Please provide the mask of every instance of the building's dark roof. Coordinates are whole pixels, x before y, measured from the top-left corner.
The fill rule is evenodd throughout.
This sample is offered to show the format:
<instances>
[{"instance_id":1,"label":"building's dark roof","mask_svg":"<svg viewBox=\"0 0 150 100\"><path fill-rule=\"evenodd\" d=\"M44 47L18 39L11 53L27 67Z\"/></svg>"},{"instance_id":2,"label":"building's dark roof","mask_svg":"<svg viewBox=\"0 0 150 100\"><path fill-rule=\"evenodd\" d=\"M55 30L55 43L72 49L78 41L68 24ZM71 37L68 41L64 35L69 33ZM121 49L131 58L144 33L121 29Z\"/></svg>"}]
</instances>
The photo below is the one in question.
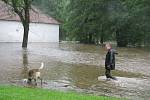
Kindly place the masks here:
<instances>
[{"instance_id":1,"label":"building's dark roof","mask_svg":"<svg viewBox=\"0 0 150 100\"><path fill-rule=\"evenodd\" d=\"M53 18L41 13L41 12L34 7L32 8L35 10L31 10L30 13L30 21L33 23L40 23L55 24L59 24L59 22ZM20 20L19 16L12 11L12 8L5 4L4 2L0 1L0 20L15 21L20 21Z\"/></svg>"}]
</instances>

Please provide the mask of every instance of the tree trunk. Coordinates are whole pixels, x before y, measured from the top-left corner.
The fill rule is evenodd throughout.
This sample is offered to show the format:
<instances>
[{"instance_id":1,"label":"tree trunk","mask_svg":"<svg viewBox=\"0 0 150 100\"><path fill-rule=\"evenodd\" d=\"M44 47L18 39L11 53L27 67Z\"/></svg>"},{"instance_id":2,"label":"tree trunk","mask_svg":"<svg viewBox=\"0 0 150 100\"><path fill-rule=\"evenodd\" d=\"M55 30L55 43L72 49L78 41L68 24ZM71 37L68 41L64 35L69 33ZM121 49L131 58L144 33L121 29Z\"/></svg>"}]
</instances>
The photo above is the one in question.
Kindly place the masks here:
<instances>
[{"instance_id":1,"label":"tree trunk","mask_svg":"<svg viewBox=\"0 0 150 100\"><path fill-rule=\"evenodd\" d=\"M101 45L103 45L104 39L103 27L103 23L101 26L101 29L100 40Z\"/></svg>"},{"instance_id":2,"label":"tree trunk","mask_svg":"<svg viewBox=\"0 0 150 100\"><path fill-rule=\"evenodd\" d=\"M118 29L116 32L116 36L117 46L120 47L126 47L128 43L127 41L126 34L120 33L120 31Z\"/></svg>"},{"instance_id":3,"label":"tree trunk","mask_svg":"<svg viewBox=\"0 0 150 100\"><path fill-rule=\"evenodd\" d=\"M104 36L102 32L101 34L101 35L100 39L101 37L100 42L102 46L104 41Z\"/></svg>"},{"instance_id":4,"label":"tree trunk","mask_svg":"<svg viewBox=\"0 0 150 100\"><path fill-rule=\"evenodd\" d=\"M92 44L92 35L93 34L89 33L88 42L90 44Z\"/></svg>"},{"instance_id":5,"label":"tree trunk","mask_svg":"<svg viewBox=\"0 0 150 100\"><path fill-rule=\"evenodd\" d=\"M22 45L23 48L27 48L28 40L29 28L29 24L27 22L27 25L24 25L24 33Z\"/></svg>"},{"instance_id":6,"label":"tree trunk","mask_svg":"<svg viewBox=\"0 0 150 100\"><path fill-rule=\"evenodd\" d=\"M11 6L12 6L15 13L19 15L17 16L19 16L22 23L24 29L24 33L22 45L23 48L27 48L28 40L29 27L30 19L30 14L31 2L34 0L20 0L24 2L18 3L17 0L10 0L12 2L9 2L9 0L3 0L2 1Z\"/></svg>"},{"instance_id":7,"label":"tree trunk","mask_svg":"<svg viewBox=\"0 0 150 100\"><path fill-rule=\"evenodd\" d=\"M24 15L25 13L24 18L26 19L22 21L24 29L24 33L22 45L23 48L27 48L28 40L29 29L30 17L30 11L29 10L31 5L29 0L24 0L25 5L24 10Z\"/></svg>"}]
</instances>

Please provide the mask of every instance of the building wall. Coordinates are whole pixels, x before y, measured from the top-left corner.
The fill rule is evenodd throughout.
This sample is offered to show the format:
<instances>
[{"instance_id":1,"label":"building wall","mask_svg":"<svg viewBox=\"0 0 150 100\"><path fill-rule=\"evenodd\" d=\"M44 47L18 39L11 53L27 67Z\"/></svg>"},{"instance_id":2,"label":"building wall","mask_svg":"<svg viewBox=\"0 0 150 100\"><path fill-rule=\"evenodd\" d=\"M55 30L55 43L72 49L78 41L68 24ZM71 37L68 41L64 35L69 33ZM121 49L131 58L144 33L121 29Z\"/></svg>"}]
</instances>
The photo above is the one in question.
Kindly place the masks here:
<instances>
[{"instance_id":1,"label":"building wall","mask_svg":"<svg viewBox=\"0 0 150 100\"><path fill-rule=\"evenodd\" d=\"M30 25L29 38L29 42L59 42L59 25L51 24L47 24L35 23L31 23ZM23 28L21 23L20 22L12 21L4 21L0 20L0 42L22 42L23 38Z\"/></svg>"}]
</instances>

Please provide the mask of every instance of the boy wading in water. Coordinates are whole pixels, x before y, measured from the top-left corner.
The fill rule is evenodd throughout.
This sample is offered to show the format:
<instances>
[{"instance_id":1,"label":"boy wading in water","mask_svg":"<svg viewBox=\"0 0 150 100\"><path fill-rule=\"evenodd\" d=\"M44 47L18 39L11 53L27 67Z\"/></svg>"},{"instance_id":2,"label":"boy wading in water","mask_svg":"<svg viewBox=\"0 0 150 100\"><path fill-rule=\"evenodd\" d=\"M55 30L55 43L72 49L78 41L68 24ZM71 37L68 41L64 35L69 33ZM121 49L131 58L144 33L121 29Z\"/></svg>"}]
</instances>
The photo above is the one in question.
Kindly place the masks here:
<instances>
[{"instance_id":1,"label":"boy wading in water","mask_svg":"<svg viewBox=\"0 0 150 100\"><path fill-rule=\"evenodd\" d=\"M114 51L116 50L113 50L110 44L106 44L105 46L107 50L107 52L105 60L105 70L106 70L105 74L107 79L110 78L116 80L116 78L112 76L111 75L111 70L115 70L115 54L119 54Z\"/></svg>"}]
</instances>

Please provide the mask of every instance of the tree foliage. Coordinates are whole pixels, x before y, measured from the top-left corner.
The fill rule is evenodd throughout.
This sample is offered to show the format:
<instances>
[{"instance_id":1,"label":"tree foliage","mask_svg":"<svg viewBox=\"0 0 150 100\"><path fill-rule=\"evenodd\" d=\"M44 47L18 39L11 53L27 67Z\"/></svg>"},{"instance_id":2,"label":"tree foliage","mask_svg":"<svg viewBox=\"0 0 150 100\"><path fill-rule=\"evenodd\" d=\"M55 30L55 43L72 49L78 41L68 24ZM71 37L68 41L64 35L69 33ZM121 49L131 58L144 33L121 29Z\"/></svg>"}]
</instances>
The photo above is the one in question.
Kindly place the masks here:
<instances>
[{"instance_id":1,"label":"tree foliage","mask_svg":"<svg viewBox=\"0 0 150 100\"><path fill-rule=\"evenodd\" d=\"M121 21L121 25L117 25L115 26L120 26L116 28L116 39L119 46L136 45L143 44L143 43L145 40L145 35L149 33L149 28L148 28L150 23L149 16L147 16L148 13L147 12L149 8L148 4L148 0L123 0L121 1L122 5L122 6L124 10L123 13L126 15L120 16L119 20L120 19L124 18L123 19L125 20ZM118 19L118 23L120 23L119 21ZM119 12L118 14L120 14Z\"/></svg>"},{"instance_id":2,"label":"tree foliage","mask_svg":"<svg viewBox=\"0 0 150 100\"><path fill-rule=\"evenodd\" d=\"M118 45L118 46L137 45L146 44L150 43L150 39L149 41L150 35L150 0L35 0L34 4L44 11L46 13L62 22L61 29L61 35L62 39L66 40L74 40L79 41L82 43L95 43L93 44L101 43L101 44L106 41L116 41Z\"/></svg>"},{"instance_id":3,"label":"tree foliage","mask_svg":"<svg viewBox=\"0 0 150 100\"><path fill-rule=\"evenodd\" d=\"M70 4L68 9L70 9L70 13L71 12L68 20L66 24L68 32L69 32L74 39L79 41L83 43L96 43L100 41L102 44L105 38L106 34L108 34L110 29L109 25L108 12L108 0L81 0L73 1L75 0L70 0Z\"/></svg>"}]
</instances>

